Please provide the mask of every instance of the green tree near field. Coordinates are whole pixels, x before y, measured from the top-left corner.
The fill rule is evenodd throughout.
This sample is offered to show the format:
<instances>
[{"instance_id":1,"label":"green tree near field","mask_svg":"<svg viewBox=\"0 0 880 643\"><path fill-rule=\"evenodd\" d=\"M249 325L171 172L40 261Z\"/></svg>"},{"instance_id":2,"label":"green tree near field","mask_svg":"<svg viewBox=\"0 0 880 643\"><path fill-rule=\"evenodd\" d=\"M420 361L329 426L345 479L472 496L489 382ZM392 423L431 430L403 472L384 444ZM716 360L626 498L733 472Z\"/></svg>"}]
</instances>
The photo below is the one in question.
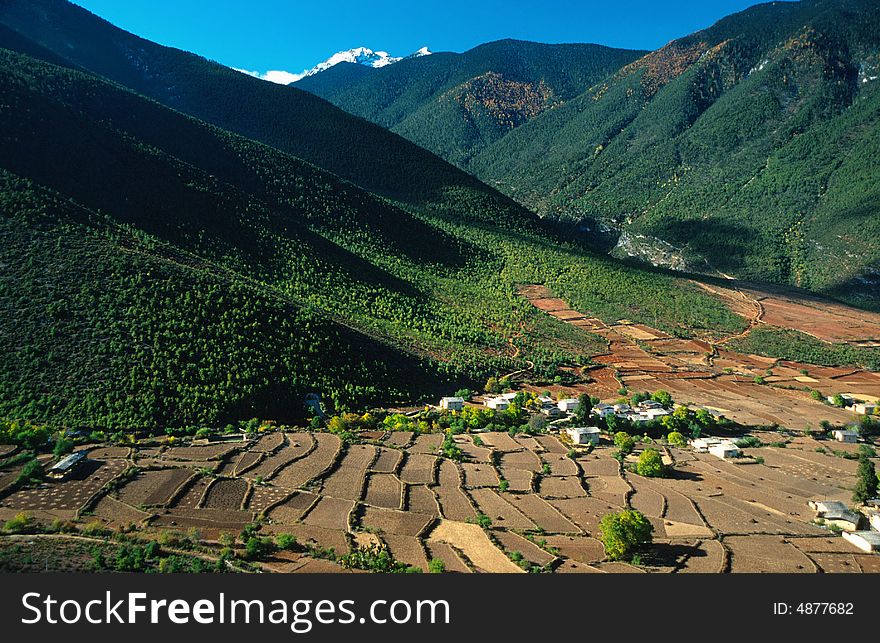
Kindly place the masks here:
<instances>
[{"instance_id":1,"label":"green tree near field","mask_svg":"<svg viewBox=\"0 0 880 643\"><path fill-rule=\"evenodd\" d=\"M680 447L687 447L687 440L682 433L677 431L672 431L667 436L667 441L671 446Z\"/></svg>"},{"instance_id":2,"label":"green tree near field","mask_svg":"<svg viewBox=\"0 0 880 643\"><path fill-rule=\"evenodd\" d=\"M857 503L863 503L877 496L878 484L878 479L874 464L870 459L863 454L859 459L859 464L857 472L857 480L853 495L853 501Z\"/></svg>"},{"instance_id":3,"label":"green tree near field","mask_svg":"<svg viewBox=\"0 0 880 643\"><path fill-rule=\"evenodd\" d=\"M609 560L619 560L627 558L631 553L652 542L653 534L653 527L650 522L641 512L631 509L626 509L619 512L614 512L604 515L599 524L600 538L604 544L606 556Z\"/></svg>"},{"instance_id":4,"label":"green tree near field","mask_svg":"<svg viewBox=\"0 0 880 643\"><path fill-rule=\"evenodd\" d=\"M668 408L673 406L673 399L670 393L664 390L656 390L651 397L652 400L657 402Z\"/></svg>"},{"instance_id":5,"label":"green tree near field","mask_svg":"<svg viewBox=\"0 0 880 643\"><path fill-rule=\"evenodd\" d=\"M614 444L624 456L632 452L635 446L635 441L630 435L622 431L620 431L614 434Z\"/></svg>"},{"instance_id":6,"label":"green tree near field","mask_svg":"<svg viewBox=\"0 0 880 643\"><path fill-rule=\"evenodd\" d=\"M578 405L575 410L574 415L577 422L582 424L588 421L593 407L592 398L586 393L579 395L578 400Z\"/></svg>"},{"instance_id":7,"label":"green tree near field","mask_svg":"<svg viewBox=\"0 0 880 643\"><path fill-rule=\"evenodd\" d=\"M640 455L636 466L636 470L639 475L646 477L663 477L666 472L666 467L659 452L655 449L645 449Z\"/></svg>"}]
</instances>

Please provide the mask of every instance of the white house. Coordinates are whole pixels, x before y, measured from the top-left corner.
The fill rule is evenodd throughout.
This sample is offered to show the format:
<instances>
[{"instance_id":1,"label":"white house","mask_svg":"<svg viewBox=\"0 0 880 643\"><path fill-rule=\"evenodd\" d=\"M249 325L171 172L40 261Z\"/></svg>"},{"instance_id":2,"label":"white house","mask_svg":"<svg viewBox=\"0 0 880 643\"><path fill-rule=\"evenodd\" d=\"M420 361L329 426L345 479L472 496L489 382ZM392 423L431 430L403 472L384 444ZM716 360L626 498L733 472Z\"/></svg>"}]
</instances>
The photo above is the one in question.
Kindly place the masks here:
<instances>
[{"instance_id":1,"label":"white house","mask_svg":"<svg viewBox=\"0 0 880 643\"><path fill-rule=\"evenodd\" d=\"M506 409L510 406L510 402L503 397L498 397L490 398L485 401L485 405L489 408L498 411L502 411Z\"/></svg>"},{"instance_id":2,"label":"white house","mask_svg":"<svg viewBox=\"0 0 880 643\"><path fill-rule=\"evenodd\" d=\"M741 449L735 445L732 441L726 440L721 440L721 441L708 447L708 453L723 460L740 457L742 453Z\"/></svg>"},{"instance_id":3,"label":"white house","mask_svg":"<svg viewBox=\"0 0 880 643\"><path fill-rule=\"evenodd\" d=\"M614 415L615 411L613 406L608 404L601 403L596 405L595 405L591 411L591 415L593 415L604 418L609 416Z\"/></svg>"},{"instance_id":4,"label":"white house","mask_svg":"<svg viewBox=\"0 0 880 643\"><path fill-rule=\"evenodd\" d=\"M660 408L652 407L644 408L639 411L639 415L645 418L649 421L657 419L664 416L670 415L670 411L669 411L661 406Z\"/></svg>"},{"instance_id":5,"label":"white house","mask_svg":"<svg viewBox=\"0 0 880 643\"><path fill-rule=\"evenodd\" d=\"M863 551L870 553L880 550L880 532L872 531L851 531L853 532L844 531L842 535L844 539Z\"/></svg>"},{"instance_id":6,"label":"white house","mask_svg":"<svg viewBox=\"0 0 880 643\"><path fill-rule=\"evenodd\" d=\"M565 431L571 439L573 444L578 445L594 444L595 445L599 443L600 435L600 429L596 427L580 427L576 428L567 428Z\"/></svg>"},{"instance_id":7,"label":"white house","mask_svg":"<svg viewBox=\"0 0 880 643\"><path fill-rule=\"evenodd\" d=\"M870 516L869 521L872 528L880 533L880 513L875 513Z\"/></svg>"},{"instance_id":8,"label":"white house","mask_svg":"<svg viewBox=\"0 0 880 643\"><path fill-rule=\"evenodd\" d=\"M465 401L462 397L443 397L440 401L439 405L441 409L455 411L459 411L463 410Z\"/></svg>"},{"instance_id":9,"label":"white house","mask_svg":"<svg viewBox=\"0 0 880 643\"><path fill-rule=\"evenodd\" d=\"M708 453L710 447L720 444L722 440L718 438L704 437L706 438L699 438L690 440L690 444L694 451L700 453Z\"/></svg>"},{"instance_id":10,"label":"white house","mask_svg":"<svg viewBox=\"0 0 880 643\"><path fill-rule=\"evenodd\" d=\"M560 411L567 413L576 411L579 405L579 400L572 398L568 398L557 401L557 405Z\"/></svg>"},{"instance_id":11,"label":"white house","mask_svg":"<svg viewBox=\"0 0 880 643\"><path fill-rule=\"evenodd\" d=\"M858 402L853 404L851 408L855 413L862 415L870 415L875 413L877 408L876 404L868 402Z\"/></svg>"},{"instance_id":12,"label":"white house","mask_svg":"<svg viewBox=\"0 0 880 643\"><path fill-rule=\"evenodd\" d=\"M817 518L821 518L825 523L834 525L845 531L857 531L861 518L859 514L849 509L844 503L837 501L810 501L809 505L817 513Z\"/></svg>"},{"instance_id":13,"label":"white house","mask_svg":"<svg viewBox=\"0 0 880 643\"><path fill-rule=\"evenodd\" d=\"M832 431L833 438L839 442L850 443L856 443L859 435L856 431L849 429L836 429Z\"/></svg>"}]
</instances>

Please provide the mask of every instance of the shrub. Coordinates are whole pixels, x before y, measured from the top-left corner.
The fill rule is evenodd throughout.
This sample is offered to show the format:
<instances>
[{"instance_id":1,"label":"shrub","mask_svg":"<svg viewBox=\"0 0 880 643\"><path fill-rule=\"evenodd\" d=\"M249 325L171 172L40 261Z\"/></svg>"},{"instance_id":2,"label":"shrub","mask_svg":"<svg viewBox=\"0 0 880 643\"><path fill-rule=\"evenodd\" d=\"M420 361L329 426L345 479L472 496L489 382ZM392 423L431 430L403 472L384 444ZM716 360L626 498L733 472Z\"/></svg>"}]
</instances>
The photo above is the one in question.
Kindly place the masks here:
<instances>
[{"instance_id":1,"label":"shrub","mask_svg":"<svg viewBox=\"0 0 880 643\"><path fill-rule=\"evenodd\" d=\"M428 564L428 572L436 574L437 573L443 573L446 571L445 564L442 560L436 558L432 558Z\"/></svg>"},{"instance_id":2,"label":"shrub","mask_svg":"<svg viewBox=\"0 0 880 643\"><path fill-rule=\"evenodd\" d=\"M627 557L630 553L652 541L653 527L646 517L637 510L627 509L622 511L609 513L603 516L599 525L600 536L605 548L606 557L610 560L619 560Z\"/></svg>"},{"instance_id":3,"label":"shrub","mask_svg":"<svg viewBox=\"0 0 880 643\"><path fill-rule=\"evenodd\" d=\"M671 445L677 447L687 447L687 440L682 433L676 431L672 431L667 436L667 442Z\"/></svg>"},{"instance_id":4,"label":"shrub","mask_svg":"<svg viewBox=\"0 0 880 643\"><path fill-rule=\"evenodd\" d=\"M663 462L660 453L655 449L646 449L640 454L636 468L638 474L645 477L661 477L665 475L666 467Z\"/></svg>"},{"instance_id":5,"label":"shrub","mask_svg":"<svg viewBox=\"0 0 880 643\"><path fill-rule=\"evenodd\" d=\"M614 434L614 445L625 455L631 453L635 446L635 442L631 436L623 431L620 431Z\"/></svg>"}]
</instances>

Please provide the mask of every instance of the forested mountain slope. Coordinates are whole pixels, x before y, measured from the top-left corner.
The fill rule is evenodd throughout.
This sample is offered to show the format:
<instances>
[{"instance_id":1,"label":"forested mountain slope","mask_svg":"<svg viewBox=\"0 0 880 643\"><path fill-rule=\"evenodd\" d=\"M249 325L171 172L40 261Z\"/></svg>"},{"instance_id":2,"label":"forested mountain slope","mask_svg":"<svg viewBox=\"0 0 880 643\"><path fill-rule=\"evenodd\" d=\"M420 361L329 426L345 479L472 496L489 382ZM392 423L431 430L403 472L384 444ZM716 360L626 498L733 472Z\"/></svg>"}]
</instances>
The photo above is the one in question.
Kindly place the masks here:
<instances>
[{"instance_id":1,"label":"forested mountain slope","mask_svg":"<svg viewBox=\"0 0 880 643\"><path fill-rule=\"evenodd\" d=\"M568 44L552 45L507 39L482 45L461 54L441 53L407 60L379 69L351 69L354 65L339 65L294 84L324 98L351 113L361 116L392 130L462 167L478 152L543 112L557 108L621 67L646 53L587 44Z\"/></svg>"},{"instance_id":2,"label":"forested mountain slope","mask_svg":"<svg viewBox=\"0 0 880 643\"><path fill-rule=\"evenodd\" d=\"M546 215L596 220L626 232L620 250L655 259L654 236L672 243L694 267L713 268L743 277L793 284L875 306L879 300L875 272L880 266L879 232L880 112L880 4L870 0L805 0L795 3L772 3L753 7L639 59L560 108L542 114L483 151L469 166L476 175Z\"/></svg>"}]
</instances>

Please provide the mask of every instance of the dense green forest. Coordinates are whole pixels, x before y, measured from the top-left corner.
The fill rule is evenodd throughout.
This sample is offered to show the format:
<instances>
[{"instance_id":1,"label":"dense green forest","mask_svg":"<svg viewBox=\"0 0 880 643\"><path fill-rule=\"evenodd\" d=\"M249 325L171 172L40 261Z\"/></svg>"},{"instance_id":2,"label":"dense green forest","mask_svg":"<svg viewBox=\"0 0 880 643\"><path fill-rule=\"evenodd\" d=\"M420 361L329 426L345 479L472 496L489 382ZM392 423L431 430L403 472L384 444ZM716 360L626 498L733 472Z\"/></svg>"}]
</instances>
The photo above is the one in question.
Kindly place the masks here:
<instances>
[{"instance_id":1,"label":"dense green forest","mask_svg":"<svg viewBox=\"0 0 880 643\"><path fill-rule=\"evenodd\" d=\"M614 227L672 242L695 267L707 259L711 268L739 276L796 285L875 308L880 300L872 272L880 261L877 209L880 167L880 99L877 80L880 70L880 6L864 0L806 0L755 6L642 58L558 109L542 114L485 150L469 165L472 172L546 215L610 222Z\"/></svg>"},{"instance_id":2,"label":"dense green forest","mask_svg":"<svg viewBox=\"0 0 880 643\"><path fill-rule=\"evenodd\" d=\"M443 52L424 57L409 59L376 70L349 63L337 65L319 74L302 79L294 85L324 98L349 112L366 118L401 135L463 168L481 150L532 118L577 96L624 65L647 53L586 44L551 45L508 39L481 45L461 54Z\"/></svg>"},{"instance_id":3,"label":"dense green forest","mask_svg":"<svg viewBox=\"0 0 880 643\"><path fill-rule=\"evenodd\" d=\"M726 332L743 324L719 301L670 275L636 269L561 242L524 218L499 225L470 213L468 191L447 190L434 207L387 201L280 151L185 116L96 76L0 49L0 166L3 170L3 264L0 328L12 349L0 375L0 413L12 418L99 427L223 422L257 415L285 420L301 417L304 393L321 391L331 410L418 399L534 363L537 375L554 378L557 367L604 350L604 342L540 313L515 293L519 283L545 283L581 308L612 319L628 316L682 332Z\"/></svg>"}]
</instances>

